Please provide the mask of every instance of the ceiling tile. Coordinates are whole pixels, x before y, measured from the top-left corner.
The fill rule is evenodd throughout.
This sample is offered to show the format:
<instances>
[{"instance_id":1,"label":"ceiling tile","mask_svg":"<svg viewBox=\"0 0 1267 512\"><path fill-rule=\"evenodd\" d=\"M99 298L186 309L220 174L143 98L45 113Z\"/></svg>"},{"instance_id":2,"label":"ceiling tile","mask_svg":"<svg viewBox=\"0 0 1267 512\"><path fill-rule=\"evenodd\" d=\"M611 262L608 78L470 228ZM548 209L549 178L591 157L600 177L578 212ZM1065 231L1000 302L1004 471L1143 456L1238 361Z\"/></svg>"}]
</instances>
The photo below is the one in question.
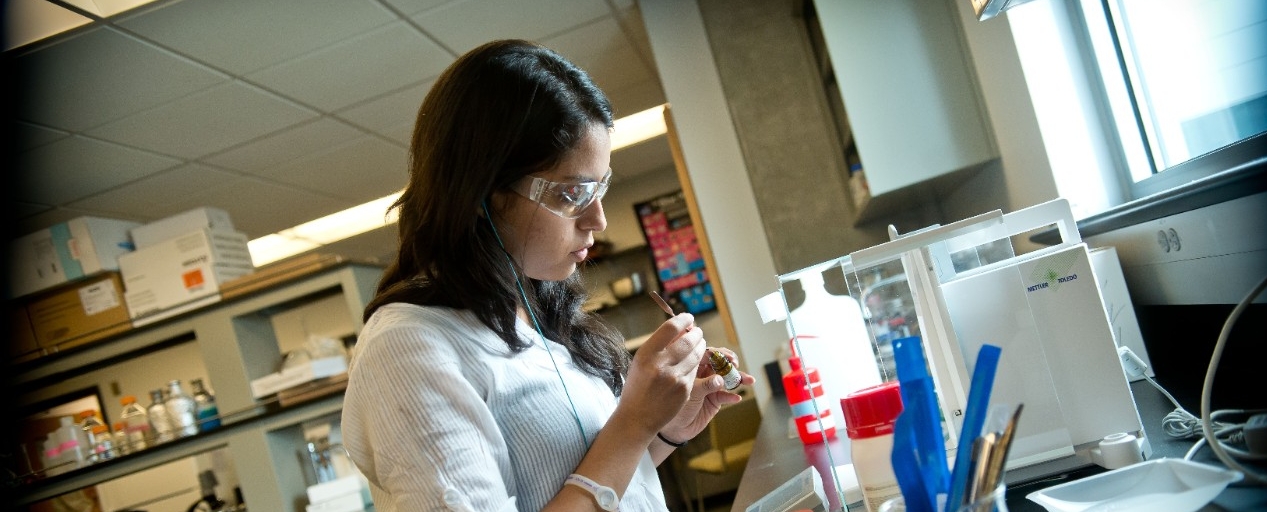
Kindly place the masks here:
<instances>
[{"instance_id":1,"label":"ceiling tile","mask_svg":"<svg viewBox=\"0 0 1267 512\"><path fill-rule=\"evenodd\" d=\"M386 128L377 132L381 135L399 143L404 147L408 148L412 142L412 134L414 127L414 123L412 120L408 122L395 127Z\"/></svg>"},{"instance_id":2,"label":"ceiling tile","mask_svg":"<svg viewBox=\"0 0 1267 512\"><path fill-rule=\"evenodd\" d=\"M337 112L335 115L361 127L388 137L396 138L401 134L396 131L400 126L412 126L422 101L434 82L430 80L348 108ZM409 130L405 134L405 140L408 140Z\"/></svg>"},{"instance_id":3,"label":"ceiling tile","mask_svg":"<svg viewBox=\"0 0 1267 512\"><path fill-rule=\"evenodd\" d=\"M448 5L412 17L425 31L438 39L451 50L460 54L488 41L496 39L515 38L538 40L612 14L604 0L541 0L530 2L518 0L469 0Z\"/></svg>"},{"instance_id":4,"label":"ceiling tile","mask_svg":"<svg viewBox=\"0 0 1267 512\"><path fill-rule=\"evenodd\" d=\"M51 210L53 207L49 205L24 202L20 201L11 202L16 217L20 219L34 216L41 213ZM19 231L18 234L24 234L29 231Z\"/></svg>"},{"instance_id":5,"label":"ceiling tile","mask_svg":"<svg viewBox=\"0 0 1267 512\"><path fill-rule=\"evenodd\" d=\"M344 0L315 3L307 0L187 0L165 3L161 8L148 10L121 20L118 24L177 52L239 76L277 64L349 38L395 20L393 15L376 2L369 0Z\"/></svg>"},{"instance_id":6,"label":"ceiling tile","mask_svg":"<svg viewBox=\"0 0 1267 512\"><path fill-rule=\"evenodd\" d=\"M416 14L425 10L434 8L454 0L386 0L386 3L397 9L407 16Z\"/></svg>"},{"instance_id":7,"label":"ceiling tile","mask_svg":"<svg viewBox=\"0 0 1267 512\"><path fill-rule=\"evenodd\" d=\"M399 246L398 237L398 225L393 223L362 234L329 244L315 249L309 252L324 254L337 254L350 259L365 261L372 261L384 264L390 263L395 257Z\"/></svg>"},{"instance_id":8,"label":"ceiling tile","mask_svg":"<svg viewBox=\"0 0 1267 512\"><path fill-rule=\"evenodd\" d=\"M611 165L613 176L613 183L619 183L649 172L664 169L673 169L674 165L668 145L667 137L659 136L612 152Z\"/></svg>"},{"instance_id":9,"label":"ceiling tile","mask_svg":"<svg viewBox=\"0 0 1267 512\"><path fill-rule=\"evenodd\" d=\"M307 55L249 75L248 79L325 111L333 111L437 75L453 60L452 56L404 22L398 22Z\"/></svg>"},{"instance_id":10,"label":"ceiling tile","mask_svg":"<svg viewBox=\"0 0 1267 512\"><path fill-rule=\"evenodd\" d=\"M72 219L87 215L92 216L109 217L95 212L63 208L52 208L18 219L14 227L14 232L19 234L19 236L36 232L54 225L68 221ZM135 220L126 218L119 218L123 220Z\"/></svg>"},{"instance_id":11,"label":"ceiling tile","mask_svg":"<svg viewBox=\"0 0 1267 512\"><path fill-rule=\"evenodd\" d=\"M158 152L193 159L228 148L278 130L292 124L315 118L317 114L240 82L232 82L181 99L89 131L101 138Z\"/></svg>"},{"instance_id":12,"label":"ceiling tile","mask_svg":"<svg viewBox=\"0 0 1267 512\"><path fill-rule=\"evenodd\" d=\"M19 181L17 199L38 203L60 205L143 177L158 171L178 165L178 160L81 136L72 136L34 149L18 155Z\"/></svg>"},{"instance_id":13,"label":"ceiling tile","mask_svg":"<svg viewBox=\"0 0 1267 512\"><path fill-rule=\"evenodd\" d=\"M355 203L331 198L290 187L251 178L245 178L228 185L194 197L198 204L223 209L229 213L236 229L245 233L252 239L289 228L313 219L354 206Z\"/></svg>"},{"instance_id":14,"label":"ceiling tile","mask_svg":"<svg viewBox=\"0 0 1267 512\"><path fill-rule=\"evenodd\" d=\"M16 148L20 151L25 151L60 140L71 135L64 131L47 128L41 126L20 122L13 122L14 136L17 143Z\"/></svg>"},{"instance_id":15,"label":"ceiling tile","mask_svg":"<svg viewBox=\"0 0 1267 512\"><path fill-rule=\"evenodd\" d=\"M148 176L144 178L69 204L73 208L106 212L114 215L137 219L148 222L204 205L198 203L197 197L210 191L229 186L245 178L238 175L197 164L188 164Z\"/></svg>"},{"instance_id":16,"label":"ceiling tile","mask_svg":"<svg viewBox=\"0 0 1267 512\"><path fill-rule=\"evenodd\" d=\"M28 53L17 55L13 63L19 86L23 88L24 100L17 113L19 119L74 132L80 132L226 81L226 77L108 28L96 28Z\"/></svg>"},{"instance_id":17,"label":"ceiling tile","mask_svg":"<svg viewBox=\"0 0 1267 512\"><path fill-rule=\"evenodd\" d=\"M233 148L222 153L203 158L201 161L226 168L258 174L266 174L269 169L346 142L363 134L360 130L336 119L322 117L315 121L295 126Z\"/></svg>"},{"instance_id":18,"label":"ceiling tile","mask_svg":"<svg viewBox=\"0 0 1267 512\"><path fill-rule=\"evenodd\" d=\"M272 171L271 178L310 190L360 203L379 198L403 189L407 182L407 161L405 148L394 145L374 136L364 136L350 142L290 163Z\"/></svg>"},{"instance_id":19,"label":"ceiling tile","mask_svg":"<svg viewBox=\"0 0 1267 512\"><path fill-rule=\"evenodd\" d=\"M553 49L586 71L601 89L614 89L625 84L645 82L653 78L649 66L634 49L628 37L624 34L614 17L606 17L597 21L542 41L547 46Z\"/></svg>"},{"instance_id":20,"label":"ceiling tile","mask_svg":"<svg viewBox=\"0 0 1267 512\"><path fill-rule=\"evenodd\" d=\"M604 89L612 103L614 116L618 118L645 110L649 108L663 104L667 101L658 80L648 80L632 84L621 84L617 87L610 90Z\"/></svg>"}]
</instances>

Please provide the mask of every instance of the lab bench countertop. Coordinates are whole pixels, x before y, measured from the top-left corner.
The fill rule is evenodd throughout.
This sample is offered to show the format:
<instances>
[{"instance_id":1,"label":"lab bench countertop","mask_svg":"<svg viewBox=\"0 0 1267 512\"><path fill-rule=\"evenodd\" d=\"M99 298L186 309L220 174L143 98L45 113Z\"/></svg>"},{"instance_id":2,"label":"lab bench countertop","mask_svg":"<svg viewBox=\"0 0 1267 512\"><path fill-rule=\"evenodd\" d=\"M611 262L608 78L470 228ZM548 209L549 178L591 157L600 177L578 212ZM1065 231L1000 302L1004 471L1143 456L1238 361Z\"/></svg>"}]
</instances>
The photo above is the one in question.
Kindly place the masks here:
<instances>
[{"instance_id":1,"label":"lab bench countertop","mask_svg":"<svg viewBox=\"0 0 1267 512\"><path fill-rule=\"evenodd\" d=\"M838 500L831 468L850 463L849 441L843 430L843 424L837 421L837 437L826 444L803 445L791 429L790 409L775 396L767 411L763 411L762 422L747 466L734 498L732 512L744 512L748 506L760 499L810 466L814 466L822 477L825 492L830 502L827 510L838 511L843 509ZM1196 439L1173 439L1162 430L1161 420L1175 408L1160 392L1146 381L1141 380L1130 384L1148 440L1152 448L1151 460L1165 457L1182 458ZM1229 486L1212 501L1201 508L1200 512L1267 510L1267 487L1258 487L1240 483ZM1102 468L1092 466L1053 476L1038 482L1022 483L1008 489L1007 505L1010 512L1046 512L1042 506L1027 499L1026 495L1040 489L1103 472ZM1223 467L1207 447L1197 453L1193 460ZM847 512L860 512L857 506Z\"/></svg>"}]
</instances>

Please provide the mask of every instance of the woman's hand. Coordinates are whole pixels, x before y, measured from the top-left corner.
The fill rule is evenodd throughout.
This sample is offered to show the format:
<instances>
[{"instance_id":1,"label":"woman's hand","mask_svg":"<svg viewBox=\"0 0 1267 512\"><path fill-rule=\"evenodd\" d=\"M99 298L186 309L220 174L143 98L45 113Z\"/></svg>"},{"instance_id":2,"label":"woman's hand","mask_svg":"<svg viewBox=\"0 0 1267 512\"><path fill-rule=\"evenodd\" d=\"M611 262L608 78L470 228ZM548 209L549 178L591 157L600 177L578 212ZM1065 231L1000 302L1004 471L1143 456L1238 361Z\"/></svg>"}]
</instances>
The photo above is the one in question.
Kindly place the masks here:
<instances>
[{"instance_id":1,"label":"woman's hand","mask_svg":"<svg viewBox=\"0 0 1267 512\"><path fill-rule=\"evenodd\" d=\"M705 428L723 405L737 403L743 397L725 389L723 378L714 371L705 356L696 368L696 380L689 399L685 402L678 413L660 432L665 437L676 442L684 442L694 438ZM737 366L737 355L727 348L707 348L719 352ZM741 385L750 385L756 380L752 375L741 372Z\"/></svg>"},{"instance_id":2,"label":"woman's hand","mask_svg":"<svg viewBox=\"0 0 1267 512\"><path fill-rule=\"evenodd\" d=\"M693 391L701 364L708 366L705 356L705 345L701 330L694 325L694 316L683 312L665 321L636 352L630 366L617 410L613 414L613 419L620 415L622 422L632 422L640 426L648 437L652 436L677 415L684 405L693 398Z\"/></svg>"}]
</instances>

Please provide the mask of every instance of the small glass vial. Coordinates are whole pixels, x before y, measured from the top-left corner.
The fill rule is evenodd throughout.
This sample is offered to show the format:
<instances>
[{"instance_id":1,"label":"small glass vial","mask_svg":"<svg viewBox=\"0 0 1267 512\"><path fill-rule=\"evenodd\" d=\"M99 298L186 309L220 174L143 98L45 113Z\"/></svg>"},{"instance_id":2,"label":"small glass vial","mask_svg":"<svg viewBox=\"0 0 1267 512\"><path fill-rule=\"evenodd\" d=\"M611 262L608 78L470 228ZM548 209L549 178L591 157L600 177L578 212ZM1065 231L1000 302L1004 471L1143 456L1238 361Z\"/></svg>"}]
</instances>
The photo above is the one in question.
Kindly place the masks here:
<instances>
[{"instance_id":1,"label":"small glass vial","mask_svg":"<svg viewBox=\"0 0 1267 512\"><path fill-rule=\"evenodd\" d=\"M741 375L731 362L722 354L718 351L709 349L708 353L710 364L715 372L723 377L726 390L734 390L740 386L742 379Z\"/></svg>"},{"instance_id":2,"label":"small glass vial","mask_svg":"<svg viewBox=\"0 0 1267 512\"><path fill-rule=\"evenodd\" d=\"M891 461L894 427L898 416L902 410L902 404L899 383L895 381L861 389L841 399L847 435L850 440L851 457L866 508L870 512L876 512L882 503L901 494Z\"/></svg>"}]
</instances>

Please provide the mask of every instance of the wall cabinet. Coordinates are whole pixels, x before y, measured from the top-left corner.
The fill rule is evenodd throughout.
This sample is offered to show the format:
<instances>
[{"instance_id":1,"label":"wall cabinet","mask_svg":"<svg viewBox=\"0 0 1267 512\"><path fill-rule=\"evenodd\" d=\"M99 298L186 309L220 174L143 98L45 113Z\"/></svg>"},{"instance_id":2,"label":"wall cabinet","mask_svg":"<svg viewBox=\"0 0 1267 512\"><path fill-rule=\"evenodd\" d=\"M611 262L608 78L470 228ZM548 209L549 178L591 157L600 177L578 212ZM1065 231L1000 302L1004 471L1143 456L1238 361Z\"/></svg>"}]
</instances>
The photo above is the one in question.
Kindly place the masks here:
<instances>
[{"instance_id":1,"label":"wall cabinet","mask_svg":"<svg viewBox=\"0 0 1267 512\"><path fill-rule=\"evenodd\" d=\"M250 509L287 512L304 509L306 483L297 453L304 444L302 423L324 417L337 416L342 407L342 392L283 408L271 397L253 398L249 382L274 371L282 356L272 318L315 302L339 296L355 332L360 332L362 310L372 296L382 269L373 265L338 261L257 287L207 307L143 327L137 328L71 352L14 365L11 383L21 405L40 403L65 392L69 383L87 374L96 375L98 389L109 389L118 379L110 373L123 367L136 374L134 361L181 345L183 352L201 360L192 363L203 368L215 393L223 424L218 429L165 443L128 455L22 485L13 492L18 504L28 504L188 457L220 449L227 451L236 471L244 497ZM111 420L118 418L117 399L102 399ZM147 368L142 371L162 375L166 368ZM127 393L143 396L143 390L133 390ZM179 377L151 378L155 382Z\"/></svg>"},{"instance_id":2,"label":"wall cabinet","mask_svg":"<svg viewBox=\"0 0 1267 512\"><path fill-rule=\"evenodd\" d=\"M997 157L997 149L978 93L968 51L956 25L959 18L950 1L903 0L888 2L843 2L832 0L813 0L814 17L807 17L820 68L846 151L857 151L870 191L870 200L857 201L859 224L898 209L916 207L915 202L950 191L966 176Z\"/></svg>"}]
</instances>

